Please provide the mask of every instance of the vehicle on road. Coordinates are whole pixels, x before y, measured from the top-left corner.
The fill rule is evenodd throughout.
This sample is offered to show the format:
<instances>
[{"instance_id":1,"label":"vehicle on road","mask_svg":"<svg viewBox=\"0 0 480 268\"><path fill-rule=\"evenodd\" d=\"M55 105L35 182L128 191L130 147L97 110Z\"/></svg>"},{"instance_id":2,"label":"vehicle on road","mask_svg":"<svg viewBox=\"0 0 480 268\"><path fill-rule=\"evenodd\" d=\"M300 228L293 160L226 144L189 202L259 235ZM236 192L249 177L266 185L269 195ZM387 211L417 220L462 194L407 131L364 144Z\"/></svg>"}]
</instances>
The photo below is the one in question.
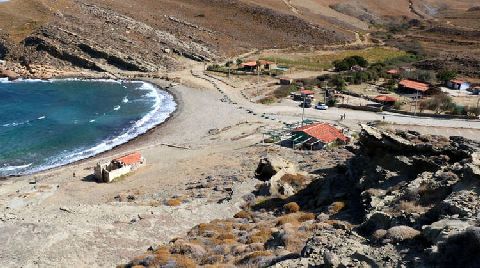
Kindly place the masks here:
<instances>
[{"instance_id":1,"label":"vehicle on road","mask_svg":"<svg viewBox=\"0 0 480 268\"><path fill-rule=\"evenodd\" d=\"M315 109L320 110L328 110L329 107L325 104L323 103L318 103L315 107Z\"/></svg>"}]
</instances>

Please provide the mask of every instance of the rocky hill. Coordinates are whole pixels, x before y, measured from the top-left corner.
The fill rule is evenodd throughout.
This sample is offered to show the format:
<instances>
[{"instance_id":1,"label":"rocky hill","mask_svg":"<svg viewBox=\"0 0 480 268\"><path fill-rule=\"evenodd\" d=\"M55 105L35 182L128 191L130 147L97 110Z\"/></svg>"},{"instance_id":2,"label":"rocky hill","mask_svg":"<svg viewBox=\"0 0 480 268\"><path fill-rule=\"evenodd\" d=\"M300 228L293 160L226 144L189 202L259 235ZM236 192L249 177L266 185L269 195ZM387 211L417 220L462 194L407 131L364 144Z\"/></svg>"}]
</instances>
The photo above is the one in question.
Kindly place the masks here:
<instances>
[{"instance_id":1,"label":"rocky hill","mask_svg":"<svg viewBox=\"0 0 480 268\"><path fill-rule=\"evenodd\" d=\"M170 70L178 67L183 57L199 61L207 61L220 58L224 59L257 49L272 48L306 48L345 44L356 40L356 33L371 31L372 26L386 25L392 23L403 23L412 19L427 20L445 11L466 10L474 6L471 1L401 0L393 7L377 0L352 1L338 0L297 1L273 0L264 1L242 0L183 0L179 1L165 0L160 1L64 0L59 1L47 0L20 1L14 0L0 4L0 57L26 66L38 64L47 65L62 69L74 67L100 71L127 71L150 72Z\"/></svg>"},{"instance_id":2,"label":"rocky hill","mask_svg":"<svg viewBox=\"0 0 480 268\"><path fill-rule=\"evenodd\" d=\"M259 183L255 192L245 197L244 210L236 214L234 218L198 225L184 237L172 240L170 244L152 248L147 254L136 259L123 267L143 266L150 267L189 267L214 265L224 267L467 267L478 267L480 247L480 233L477 216L479 212L480 144L457 137L425 136L415 132L388 132L364 125L358 144L348 150L338 149L327 152L294 155L283 152L278 152L261 161L256 172ZM320 159L329 159L331 164L318 165ZM281 159L276 155L281 155L289 160Z\"/></svg>"}]
</instances>

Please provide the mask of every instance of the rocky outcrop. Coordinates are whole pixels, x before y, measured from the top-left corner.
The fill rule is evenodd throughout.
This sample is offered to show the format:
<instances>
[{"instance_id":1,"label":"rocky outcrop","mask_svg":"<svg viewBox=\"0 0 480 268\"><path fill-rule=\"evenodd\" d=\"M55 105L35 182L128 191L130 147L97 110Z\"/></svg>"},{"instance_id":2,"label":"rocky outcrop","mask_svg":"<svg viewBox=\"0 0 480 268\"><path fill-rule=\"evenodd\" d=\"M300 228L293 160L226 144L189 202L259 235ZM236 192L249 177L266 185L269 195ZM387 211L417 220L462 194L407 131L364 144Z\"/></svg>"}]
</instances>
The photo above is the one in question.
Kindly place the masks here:
<instances>
[{"instance_id":1,"label":"rocky outcrop","mask_svg":"<svg viewBox=\"0 0 480 268\"><path fill-rule=\"evenodd\" d=\"M347 160L339 161L336 166L327 168L310 160L307 165L300 165L306 158L294 161L272 156L261 160L256 171L257 178L262 180L254 194L247 197L244 209L232 219L194 228L188 236L190 240L180 246L174 244L169 253L179 253L174 247L179 247L199 265L214 264L224 264L245 267L476 267L479 262L480 240L477 217L480 211L480 181L478 176L480 144L458 137L424 136L412 131L385 131L369 126L363 126L357 145L349 149L356 154ZM199 242L206 251L188 246L194 241ZM310 167L308 176L302 175L300 170L306 170ZM135 261L129 265L143 264Z\"/></svg>"},{"instance_id":2,"label":"rocky outcrop","mask_svg":"<svg viewBox=\"0 0 480 268\"><path fill-rule=\"evenodd\" d=\"M16 73L12 71L3 69L0 69L0 78L8 78L9 81L11 81L15 80L19 78L19 75Z\"/></svg>"}]
</instances>

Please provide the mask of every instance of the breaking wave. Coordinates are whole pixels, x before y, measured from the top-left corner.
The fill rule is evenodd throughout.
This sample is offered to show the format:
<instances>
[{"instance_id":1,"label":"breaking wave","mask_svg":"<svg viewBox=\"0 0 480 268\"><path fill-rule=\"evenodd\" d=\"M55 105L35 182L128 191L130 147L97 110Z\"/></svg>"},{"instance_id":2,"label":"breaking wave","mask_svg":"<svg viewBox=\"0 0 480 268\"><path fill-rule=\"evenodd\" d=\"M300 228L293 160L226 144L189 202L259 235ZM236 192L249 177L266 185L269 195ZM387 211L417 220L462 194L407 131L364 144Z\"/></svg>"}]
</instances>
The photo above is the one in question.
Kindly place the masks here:
<instances>
[{"instance_id":1,"label":"breaking wave","mask_svg":"<svg viewBox=\"0 0 480 268\"><path fill-rule=\"evenodd\" d=\"M177 106L172 95L166 91L160 89L149 83L141 81L96 80L90 81L97 81L117 83L132 83L140 85L136 89L147 91L144 97L154 101L150 111L140 119L134 122L130 128L126 129L119 135L110 137L88 148L81 148L55 156L47 160L44 165L31 167L32 164L13 166L0 167L0 174L5 174L26 175L65 165L94 156L100 153L110 150L115 147L125 143L145 133L156 126L166 121L175 110ZM0 83L15 83L15 81L6 81L0 78ZM59 79L63 81L81 80L85 81L85 79ZM44 119L45 115L37 118L39 120ZM90 123L94 123L96 120L90 120ZM60 80L49 80L51 81L58 81ZM125 96L124 100L128 100Z\"/></svg>"}]
</instances>

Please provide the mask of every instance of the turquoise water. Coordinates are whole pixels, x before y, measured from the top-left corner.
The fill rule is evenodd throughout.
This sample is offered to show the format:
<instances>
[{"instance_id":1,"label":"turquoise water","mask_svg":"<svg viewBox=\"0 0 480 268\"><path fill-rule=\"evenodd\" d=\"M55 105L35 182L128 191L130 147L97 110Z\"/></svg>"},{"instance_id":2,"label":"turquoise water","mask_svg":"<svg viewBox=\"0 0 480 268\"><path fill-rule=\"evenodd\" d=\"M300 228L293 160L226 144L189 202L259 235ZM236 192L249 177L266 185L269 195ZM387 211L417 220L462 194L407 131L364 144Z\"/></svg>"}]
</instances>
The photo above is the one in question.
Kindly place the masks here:
<instances>
[{"instance_id":1,"label":"turquoise water","mask_svg":"<svg viewBox=\"0 0 480 268\"><path fill-rule=\"evenodd\" d=\"M89 157L112 148L129 140L143 133L167 119L170 114L175 110L175 103L172 96L165 91L157 90L153 85L142 82L122 82L110 80L101 81L97 80L68 80L34 81L30 80L10 82L0 79L0 176L27 174L58 166Z\"/></svg>"}]
</instances>

